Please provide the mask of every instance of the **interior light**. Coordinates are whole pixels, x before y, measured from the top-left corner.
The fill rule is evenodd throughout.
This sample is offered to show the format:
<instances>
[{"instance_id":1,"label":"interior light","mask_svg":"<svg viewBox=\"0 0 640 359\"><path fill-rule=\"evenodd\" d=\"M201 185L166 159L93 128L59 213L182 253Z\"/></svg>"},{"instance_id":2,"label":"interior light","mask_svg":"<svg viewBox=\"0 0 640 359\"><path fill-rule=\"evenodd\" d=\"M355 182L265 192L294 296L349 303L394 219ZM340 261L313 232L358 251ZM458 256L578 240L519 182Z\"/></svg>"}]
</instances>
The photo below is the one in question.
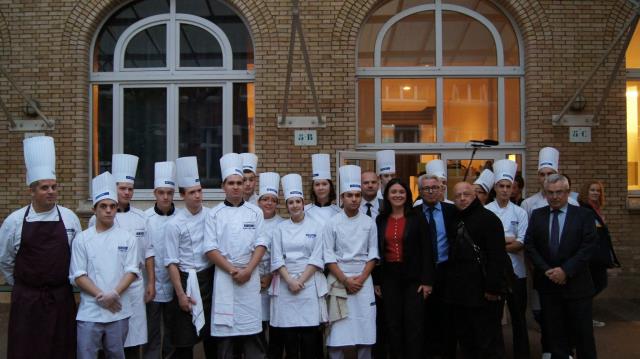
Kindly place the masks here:
<instances>
[{"instance_id":1,"label":"interior light","mask_svg":"<svg viewBox=\"0 0 640 359\"><path fill-rule=\"evenodd\" d=\"M411 86L404 86L403 89L404 91L408 91L411 90Z\"/></svg>"}]
</instances>

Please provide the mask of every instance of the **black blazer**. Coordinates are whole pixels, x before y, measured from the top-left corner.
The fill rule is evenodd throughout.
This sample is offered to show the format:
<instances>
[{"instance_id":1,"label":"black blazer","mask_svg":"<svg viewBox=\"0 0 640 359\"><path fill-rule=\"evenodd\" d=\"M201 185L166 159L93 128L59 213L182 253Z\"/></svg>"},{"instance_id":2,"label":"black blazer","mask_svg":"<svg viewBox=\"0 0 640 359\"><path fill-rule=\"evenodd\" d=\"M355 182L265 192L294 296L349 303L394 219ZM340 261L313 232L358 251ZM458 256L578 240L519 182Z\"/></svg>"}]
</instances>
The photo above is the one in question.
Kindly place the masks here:
<instances>
[{"instance_id":1,"label":"black blazer","mask_svg":"<svg viewBox=\"0 0 640 359\"><path fill-rule=\"evenodd\" d=\"M433 285L434 281L434 269L433 248L432 239L426 221L422 215L414 207L412 215L406 216L406 222L403 235L402 271L406 279L412 282L424 285ZM379 284L380 271L384 268L386 262L384 257L386 245L385 231L387 227L388 219L378 215L376 219L378 238L378 246L380 259L374 271L374 283Z\"/></svg>"},{"instance_id":2,"label":"black blazer","mask_svg":"<svg viewBox=\"0 0 640 359\"><path fill-rule=\"evenodd\" d=\"M610 268L621 267L612 244L611 236L608 227L603 219L589 203L579 201L581 206L589 211L593 217L596 227L597 240L594 246L594 250L591 259L591 266Z\"/></svg>"},{"instance_id":3,"label":"black blazer","mask_svg":"<svg viewBox=\"0 0 640 359\"><path fill-rule=\"evenodd\" d=\"M567 298L580 298L589 297L594 294L594 288L589 268L589 264L596 240L596 231L593 216L586 209L569 204L560 238L560 244L557 255L554 259L549 252L549 235L550 207L547 206L534 210L531 216L525 239L525 249L534 266L534 287L541 293L552 293L561 294ZM561 267L567 275L567 281L565 285L558 285L549 280L544 273L548 270L557 267Z\"/></svg>"},{"instance_id":4,"label":"black blazer","mask_svg":"<svg viewBox=\"0 0 640 359\"><path fill-rule=\"evenodd\" d=\"M441 206L447 239L450 242L456 235L456 216L458 211L454 204L449 203L445 202L440 202ZM414 208L415 211L426 220L426 216L423 210L423 204L422 204ZM432 257L434 265L435 266L438 258L435 252ZM437 241L437 238L433 238L433 241Z\"/></svg>"}]
</instances>

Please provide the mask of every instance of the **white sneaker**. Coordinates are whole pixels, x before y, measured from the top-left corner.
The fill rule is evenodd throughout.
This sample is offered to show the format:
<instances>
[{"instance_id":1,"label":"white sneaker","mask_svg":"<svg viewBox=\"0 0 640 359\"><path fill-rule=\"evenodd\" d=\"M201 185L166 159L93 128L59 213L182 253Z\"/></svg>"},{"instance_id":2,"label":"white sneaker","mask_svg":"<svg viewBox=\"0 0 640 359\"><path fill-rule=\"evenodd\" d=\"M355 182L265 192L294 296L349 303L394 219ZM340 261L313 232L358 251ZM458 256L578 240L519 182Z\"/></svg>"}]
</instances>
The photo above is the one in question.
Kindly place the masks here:
<instances>
[{"instance_id":1,"label":"white sneaker","mask_svg":"<svg viewBox=\"0 0 640 359\"><path fill-rule=\"evenodd\" d=\"M603 327L607 324L605 322L594 320L592 320L593 326L594 327Z\"/></svg>"}]
</instances>

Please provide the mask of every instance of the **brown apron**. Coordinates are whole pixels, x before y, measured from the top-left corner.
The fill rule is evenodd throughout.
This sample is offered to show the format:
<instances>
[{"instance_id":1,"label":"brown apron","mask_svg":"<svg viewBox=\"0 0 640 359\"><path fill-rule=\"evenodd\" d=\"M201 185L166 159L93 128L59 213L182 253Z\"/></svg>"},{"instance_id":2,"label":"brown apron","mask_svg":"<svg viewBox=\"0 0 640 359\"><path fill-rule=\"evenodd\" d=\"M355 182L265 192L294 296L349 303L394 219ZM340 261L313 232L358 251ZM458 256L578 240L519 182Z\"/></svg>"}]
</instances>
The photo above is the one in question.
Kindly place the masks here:
<instances>
[{"instance_id":1,"label":"brown apron","mask_svg":"<svg viewBox=\"0 0 640 359\"><path fill-rule=\"evenodd\" d=\"M65 227L57 205L59 221L42 221L30 222L26 221L31 205L26 210L23 222L20 247L15 259L14 278L9 324L7 359L54 358L67 359L76 357L76 307L71 285L68 279L71 252Z\"/></svg>"}]
</instances>

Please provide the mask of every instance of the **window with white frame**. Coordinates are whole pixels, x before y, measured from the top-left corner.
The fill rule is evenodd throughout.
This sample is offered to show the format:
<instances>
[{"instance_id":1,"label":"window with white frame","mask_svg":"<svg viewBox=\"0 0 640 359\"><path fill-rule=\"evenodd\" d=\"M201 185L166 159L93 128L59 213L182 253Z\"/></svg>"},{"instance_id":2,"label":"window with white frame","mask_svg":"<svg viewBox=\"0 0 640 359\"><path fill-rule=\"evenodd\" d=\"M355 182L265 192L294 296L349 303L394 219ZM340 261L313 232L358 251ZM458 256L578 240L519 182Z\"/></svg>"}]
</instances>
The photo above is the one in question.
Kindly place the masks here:
<instances>
[{"instance_id":1,"label":"window with white frame","mask_svg":"<svg viewBox=\"0 0 640 359\"><path fill-rule=\"evenodd\" d=\"M521 41L513 22L496 4L489 0L387 0L380 3L370 14L360 30L357 54L358 132L358 150L387 148L399 150L400 163L403 155L411 157L409 173L417 173L430 158L463 158L469 151L469 140L497 139L500 157L517 159L521 169L524 150L524 71ZM474 174L482 170L467 162L448 161L451 170L472 165ZM417 169L414 159L416 151L427 154L421 156ZM490 162L478 162L478 166L488 166Z\"/></svg>"},{"instance_id":2,"label":"window with white frame","mask_svg":"<svg viewBox=\"0 0 640 359\"><path fill-rule=\"evenodd\" d=\"M626 67L627 71L626 94L627 140L627 161L628 191L636 195L640 195L640 125L639 119L640 107L638 100L640 88L640 32L636 27L631 41L626 51Z\"/></svg>"},{"instance_id":3,"label":"window with white frame","mask_svg":"<svg viewBox=\"0 0 640 359\"><path fill-rule=\"evenodd\" d=\"M153 187L154 163L184 156L198 156L200 180L205 189L219 189L221 180L218 159L226 152L254 152L254 92L253 45L247 26L232 8L219 0L139 0L127 4L117 10L104 22L94 39L91 56L91 168L93 176L111 169L111 153L129 153L140 157L136 179L137 197L144 198Z\"/></svg>"}]
</instances>

